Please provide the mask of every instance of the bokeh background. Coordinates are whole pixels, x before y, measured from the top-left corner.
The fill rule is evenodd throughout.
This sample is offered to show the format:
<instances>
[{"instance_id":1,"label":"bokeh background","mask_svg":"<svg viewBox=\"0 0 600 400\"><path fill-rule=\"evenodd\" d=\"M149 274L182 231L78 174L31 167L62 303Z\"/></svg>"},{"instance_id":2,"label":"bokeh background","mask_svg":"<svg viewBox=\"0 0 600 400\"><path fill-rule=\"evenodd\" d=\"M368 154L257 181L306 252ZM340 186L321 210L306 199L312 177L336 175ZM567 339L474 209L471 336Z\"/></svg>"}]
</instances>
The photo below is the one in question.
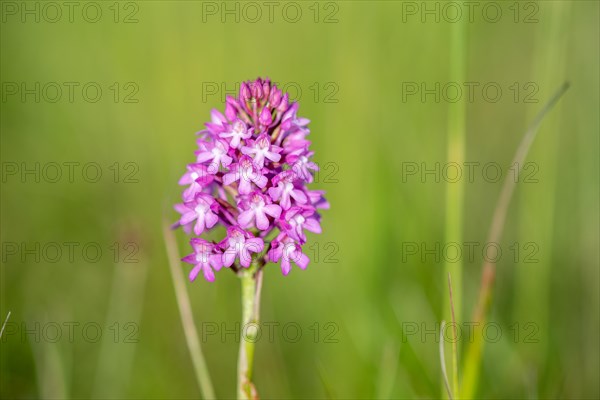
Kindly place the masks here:
<instances>
[{"instance_id":1,"label":"bokeh background","mask_svg":"<svg viewBox=\"0 0 600 400\"><path fill-rule=\"evenodd\" d=\"M136 2L3 2L0 30L2 98L0 116L2 172L1 207L2 262L0 320L12 312L0 342L0 397L6 398L198 398L200 393L184 337L163 240L162 223L177 219L172 207L182 192L177 182L195 149L195 137L213 108L223 108L224 94L235 90L241 81L265 75L285 86L300 103L300 115L310 118L312 145L321 170L312 188L325 189L332 208L323 212L323 234L310 236L306 251L313 260L308 269L283 277L277 265L266 267L260 318L275 325L273 340L264 337L257 344L255 382L262 398L432 398L445 396L439 358L440 321L449 317L447 273L451 271L461 339L457 342L460 379L483 265L482 251L504 177L511 180L511 159L528 125L562 83L569 80L571 88L545 118L527 157L529 180L519 179L508 212L491 309L476 398L597 398L599 394L599 142L599 2L590 1L479 2L469 15L464 3L387 1L261 2L140 1ZM240 317L240 282L230 271L221 271L215 283L185 281L217 397L235 397L237 342L234 332ZM449 161L458 161L464 175L456 182L443 173ZM185 233L175 232L182 257L189 251ZM475 163L473 179L467 179L465 162ZM468 258L466 242L476 242L474 255ZM469 99L465 82L474 82L473 97ZM449 255L456 241L463 256ZM502 168L499 181L488 163ZM457 101L452 88L464 89Z\"/></svg>"}]
</instances>

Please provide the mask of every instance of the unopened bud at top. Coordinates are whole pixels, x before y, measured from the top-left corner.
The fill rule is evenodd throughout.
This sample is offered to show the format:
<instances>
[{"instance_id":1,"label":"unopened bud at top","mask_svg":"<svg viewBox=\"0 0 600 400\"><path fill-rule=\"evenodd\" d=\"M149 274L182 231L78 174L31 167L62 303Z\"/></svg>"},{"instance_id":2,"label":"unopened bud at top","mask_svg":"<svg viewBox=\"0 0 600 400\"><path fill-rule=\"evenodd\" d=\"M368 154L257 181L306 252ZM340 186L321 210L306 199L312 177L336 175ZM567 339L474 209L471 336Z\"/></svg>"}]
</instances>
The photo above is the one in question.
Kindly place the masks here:
<instances>
[{"instance_id":1,"label":"unopened bud at top","mask_svg":"<svg viewBox=\"0 0 600 400\"><path fill-rule=\"evenodd\" d=\"M282 98L280 103L277 108L277 111L281 112L285 112L288 108L289 101L289 97L288 93L285 93Z\"/></svg>"}]
</instances>

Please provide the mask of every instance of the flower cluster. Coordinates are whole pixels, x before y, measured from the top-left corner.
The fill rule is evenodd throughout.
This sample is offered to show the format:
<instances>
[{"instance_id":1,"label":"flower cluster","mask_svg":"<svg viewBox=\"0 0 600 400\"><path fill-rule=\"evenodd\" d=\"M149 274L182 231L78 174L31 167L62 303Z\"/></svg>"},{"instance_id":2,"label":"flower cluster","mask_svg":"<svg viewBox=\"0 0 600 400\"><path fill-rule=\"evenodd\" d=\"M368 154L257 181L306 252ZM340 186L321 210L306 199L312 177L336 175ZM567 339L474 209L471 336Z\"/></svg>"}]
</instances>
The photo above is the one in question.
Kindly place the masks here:
<instances>
[{"instance_id":1,"label":"flower cluster","mask_svg":"<svg viewBox=\"0 0 600 400\"><path fill-rule=\"evenodd\" d=\"M214 272L224 267L231 267L236 271L241 267L248 268L254 260L262 263L279 261L284 275L290 273L292 261L304 270L310 261L302 251L302 246L306 241L305 231L321 233L320 216L315 210L329 208L323 191L308 190L307 185L313 181L313 172L319 169L310 159L313 153L309 151L310 142L306 139L309 120L297 116L298 105L267 79L259 79L241 84L238 98L227 96L224 114L216 110L211 111L211 122L206 124L206 129L198 133L196 161L190 164L179 183L186 186L183 192L183 203L174 206L181 216L176 226L182 226L186 232L199 236L219 224L227 229L226 237L221 242L212 242L196 237L191 239L192 253L182 260L195 266L188 277L193 281L201 271L208 281L214 281ZM267 248L264 241L273 236Z\"/></svg>"}]
</instances>

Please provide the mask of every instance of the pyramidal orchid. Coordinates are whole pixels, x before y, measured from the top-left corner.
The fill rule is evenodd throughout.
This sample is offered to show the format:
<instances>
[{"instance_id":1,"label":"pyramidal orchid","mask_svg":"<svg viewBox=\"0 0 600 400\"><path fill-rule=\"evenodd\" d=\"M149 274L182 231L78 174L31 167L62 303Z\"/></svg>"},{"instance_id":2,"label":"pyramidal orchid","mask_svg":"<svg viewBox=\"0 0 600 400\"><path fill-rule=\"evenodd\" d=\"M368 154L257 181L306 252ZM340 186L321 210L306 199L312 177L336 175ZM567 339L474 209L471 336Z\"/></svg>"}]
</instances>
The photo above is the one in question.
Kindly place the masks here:
<instances>
[{"instance_id":1,"label":"pyramidal orchid","mask_svg":"<svg viewBox=\"0 0 600 400\"><path fill-rule=\"evenodd\" d=\"M311 161L308 120L297 116L298 103L289 101L289 96L268 80L259 79L242 83L238 97L227 96L224 113L216 110L211 111L211 120L198 135L194 161L188 164L179 184L185 186L180 204L174 206L181 215L175 226L181 226L187 232L196 235L190 242L193 252L182 260L193 265L189 277L193 282L201 271L205 279L211 282L215 280L215 272L226 268L235 272L242 280L243 325L258 323L258 305L263 267L270 262L279 265L284 276L290 273L293 264L305 270L310 261L301 248L307 241L305 232L321 233L319 209L330 208L323 191L312 191L306 186L313 181L313 173L318 170L318 165ZM251 381L254 338L250 336L257 330L245 329L240 345L238 368L238 398L256 398L256 390ZM226 235L218 243L198 237L218 226L225 227Z\"/></svg>"}]
</instances>

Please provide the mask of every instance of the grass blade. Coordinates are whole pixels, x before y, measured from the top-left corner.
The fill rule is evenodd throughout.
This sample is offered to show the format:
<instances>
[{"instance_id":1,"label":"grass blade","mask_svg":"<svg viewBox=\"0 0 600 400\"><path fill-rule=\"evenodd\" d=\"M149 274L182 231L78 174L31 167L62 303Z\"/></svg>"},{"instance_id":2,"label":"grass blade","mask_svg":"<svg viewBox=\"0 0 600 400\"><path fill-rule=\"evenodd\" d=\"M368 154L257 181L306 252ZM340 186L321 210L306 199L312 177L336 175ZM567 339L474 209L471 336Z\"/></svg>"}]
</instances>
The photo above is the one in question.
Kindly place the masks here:
<instances>
[{"instance_id":1,"label":"grass blade","mask_svg":"<svg viewBox=\"0 0 600 400\"><path fill-rule=\"evenodd\" d=\"M189 352L192 359L197 381L204 399L214 399L215 395L205 359L203 355L196 326L194 322L190 303L186 288L184 279L180 268L181 264L176 242L168 222L164 220L163 225L163 234L168 256L169 264L178 306Z\"/></svg>"},{"instance_id":2,"label":"grass blade","mask_svg":"<svg viewBox=\"0 0 600 400\"><path fill-rule=\"evenodd\" d=\"M0 338L1 338L6 325L8 321L11 314L11 311L9 311L5 320L0 331Z\"/></svg>"},{"instance_id":3,"label":"grass blade","mask_svg":"<svg viewBox=\"0 0 600 400\"><path fill-rule=\"evenodd\" d=\"M454 303L453 298L452 283L450 274L448 274L449 299L450 301L451 312L453 327L452 357L453 379L453 393L455 398L457 398L459 390L458 377L458 353L457 344L458 340L457 331L457 325L455 315Z\"/></svg>"},{"instance_id":4,"label":"grass blade","mask_svg":"<svg viewBox=\"0 0 600 400\"><path fill-rule=\"evenodd\" d=\"M515 180L508 176L504 182L498 201L495 208L489 233L487 243L498 243L504 228L508 208L525 158L537 134L539 128L545 116L555 105L569 87L569 83L565 82L556 92L537 115L527 130L516 151L512 165L518 165ZM473 320L476 324L475 328L474 339L468 349L465 360L462 398L472 398L477 385L483 344L481 331L491 299L491 294L496 272L495 263L491 259L484 262L478 303L476 307Z\"/></svg>"},{"instance_id":5,"label":"grass blade","mask_svg":"<svg viewBox=\"0 0 600 400\"><path fill-rule=\"evenodd\" d=\"M441 369L444 382L448 397L452 400L453 398L452 392L450 386L446 369L445 355L444 344L444 337L445 321L442 321L441 323L439 343L439 349Z\"/></svg>"}]
</instances>

